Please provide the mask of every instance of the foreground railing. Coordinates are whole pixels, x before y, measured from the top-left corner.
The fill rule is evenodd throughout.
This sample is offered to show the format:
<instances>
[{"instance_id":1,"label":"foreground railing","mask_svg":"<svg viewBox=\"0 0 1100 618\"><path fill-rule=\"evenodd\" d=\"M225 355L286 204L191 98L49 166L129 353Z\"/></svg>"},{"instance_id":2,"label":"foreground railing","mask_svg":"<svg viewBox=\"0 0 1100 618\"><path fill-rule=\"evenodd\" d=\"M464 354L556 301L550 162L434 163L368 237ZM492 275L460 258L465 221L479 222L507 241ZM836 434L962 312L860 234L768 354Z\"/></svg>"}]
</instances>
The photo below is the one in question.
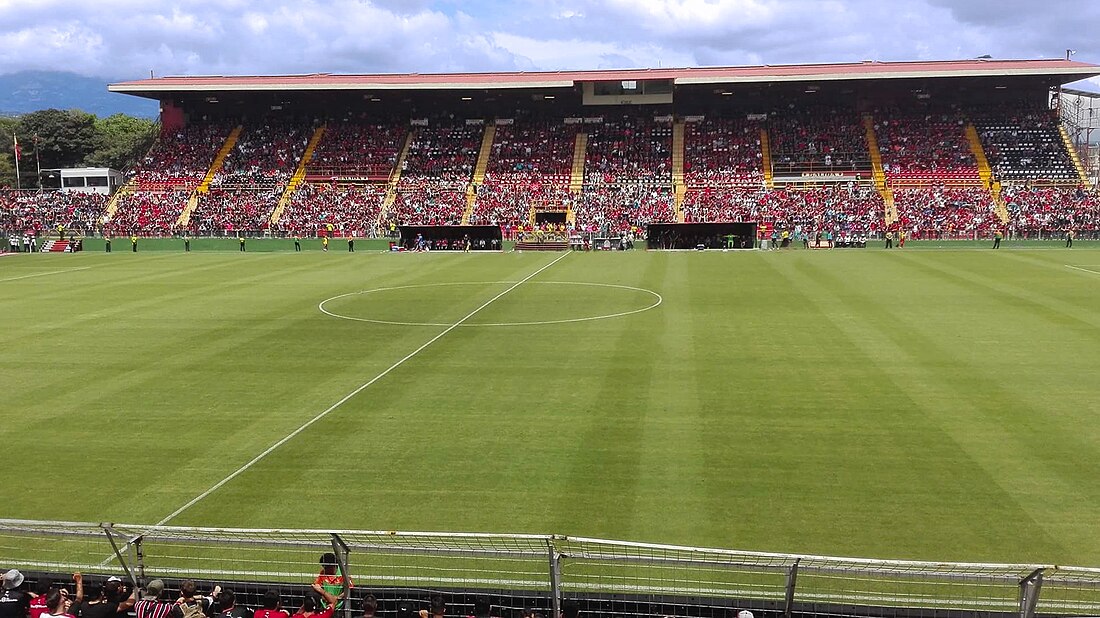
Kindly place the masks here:
<instances>
[{"instance_id":1,"label":"foreground railing","mask_svg":"<svg viewBox=\"0 0 1100 618\"><path fill-rule=\"evenodd\" d=\"M293 585L313 580L321 553L333 553L344 572L352 576L358 588L401 588L512 592L543 597L556 614L560 598L644 599L717 608L735 606L765 608L786 615L910 615L936 612L997 613L1029 618L1037 614L1073 616L1100 615L1100 569L1027 564L952 563L858 559L662 545L554 535L511 535L464 533L207 528L0 519L0 567L36 572L122 575L137 584L152 578L180 578Z\"/></svg>"}]
</instances>

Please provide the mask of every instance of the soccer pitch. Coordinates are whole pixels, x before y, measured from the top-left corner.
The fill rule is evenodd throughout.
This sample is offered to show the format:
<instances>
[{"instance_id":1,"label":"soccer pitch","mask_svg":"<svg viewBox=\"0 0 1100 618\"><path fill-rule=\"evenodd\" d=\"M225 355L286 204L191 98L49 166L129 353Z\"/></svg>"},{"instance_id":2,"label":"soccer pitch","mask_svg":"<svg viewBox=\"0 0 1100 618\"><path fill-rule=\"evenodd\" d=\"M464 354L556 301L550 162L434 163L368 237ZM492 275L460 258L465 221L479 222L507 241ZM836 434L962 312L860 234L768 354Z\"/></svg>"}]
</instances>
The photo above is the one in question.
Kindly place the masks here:
<instances>
[{"instance_id":1,"label":"soccer pitch","mask_svg":"<svg viewBox=\"0 0 1100 618\"><path fill-rule=\"evenodd\" d=\"M3 517L213 526L335 528L555 533L769 551L942 560L1100 565L1100 379L1100 252L1083 245L1071 250L1048 248L820 252L523 254L247 253L226 252L44 255L0 257L0 336L5 354L0 370L0 432L7 471L0 489Z\"/></svg>"}]
</instances>

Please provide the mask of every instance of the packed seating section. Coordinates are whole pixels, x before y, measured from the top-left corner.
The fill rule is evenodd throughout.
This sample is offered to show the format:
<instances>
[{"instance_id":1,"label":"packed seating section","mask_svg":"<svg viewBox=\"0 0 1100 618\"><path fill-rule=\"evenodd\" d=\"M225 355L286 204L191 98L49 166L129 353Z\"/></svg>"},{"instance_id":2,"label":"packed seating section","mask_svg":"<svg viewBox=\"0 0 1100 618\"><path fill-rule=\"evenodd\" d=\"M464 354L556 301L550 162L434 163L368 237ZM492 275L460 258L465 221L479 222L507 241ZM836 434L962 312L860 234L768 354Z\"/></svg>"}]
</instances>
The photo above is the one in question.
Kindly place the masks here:
<instances>
[{"instance_id":1,"label":"packed seating section","mask_svg":"<svg viewBox=\"0 0 1100 618\"><path fill-rule=\"evenodd\" d=\"M769 115L768 129L772 163L775 175L796 175L804 173L862 173L867 177L871 168L869 152L861 116L852 111L820 106L810 106L801 108L794 107Z\"/></svg>"},{"instance_id":2,"label":"packed seating section","mask_svg":"<svg viewBox=\"0 0 1100 618\"><path fill-rule=\"evenodd\" d=\"M760 184L763 180L763 158L761 142L762 122L708 117L698 121L686 122L684 128L684 181L688 187Z\"/></svg>"},{"instance_id":3,"label":"packed seating section","mask_svg":"<svg viewBox=\"0 0 1100 618\"><path fill-rule=\"evenodd\" d=\"M677 220L672 182L672 124L635 111L632 115L605 115L603 123L568 124L561 118L523 118L497 126L484 182L475 187L472 180L485 126L433 119L428 126L410 127L408 121L355 119L329 122L306 172L344 170L359 184L315 178L295 192L272 231L285 234L312 234L332 228L340 234L370 235L394 225L452 225L462 222L471 186L477 196L468 222L514 228L528 223L532 208L571 209L578 229L618 231ZM997 180L1003 181L1009 231L1050 235L1056 229L1100 230L1100 199L1075 185L1078 176L1051 111L1019 105L981 111L955 109L905 114L890 109L872 112L884 167L894 193L900 228L915 237L982 237L1001 225L990 192L982 186L966 132L966 122L974 122ZM682 207L684 222L773 221L794 225L838 226L873 233L882 231L883 199L865 183L842 181L825 188L764 190L760 127L767 126L776 171L792 166L861 168L869 157L861 117L849 111L793 108L772 114L765 124L742 115L698 117L684 124L684 180L687 190ZM6 230L49 232L59 223L82 233L168 235L179 232L176 221L235 124L199 122L164 135L132 173L133 182L117 197L117 210L106 223L107 197L64 192L0 192L0 224ZM245 123L240 138L206 194L200 194L188 228L191 233L215 235L264 231L316 125L304 123ZM569 191L577 130L588 132L584 187L576 196ZM384 209L389 179L411 130L413 134L390 207Z\"/></svg>"},{"instance_id":4,"label":"packed seating section","mask_svg":"<svg viewBox=\"0 0 1100 618\"><path fill-rule=\"evenodd\" d=\"M979 173L977 163L966 135L966 121L960 111L919 115L896 113L875 116L875 128L883 163L884 172L891 183L909 184L918 183L950 183L975 184L979 182Z\"/></svg>"}]
</instances>

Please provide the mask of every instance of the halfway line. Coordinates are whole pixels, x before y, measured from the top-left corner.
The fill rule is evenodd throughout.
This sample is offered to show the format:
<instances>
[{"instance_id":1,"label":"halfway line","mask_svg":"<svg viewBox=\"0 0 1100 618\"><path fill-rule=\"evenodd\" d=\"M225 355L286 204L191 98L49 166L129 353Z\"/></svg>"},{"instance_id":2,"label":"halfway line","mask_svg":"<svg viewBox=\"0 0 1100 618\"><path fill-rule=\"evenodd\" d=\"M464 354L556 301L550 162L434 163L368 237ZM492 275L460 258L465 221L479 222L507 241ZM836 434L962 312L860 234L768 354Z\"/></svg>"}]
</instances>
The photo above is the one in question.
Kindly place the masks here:
<instances>
[{"instance_id":1,"label":"halfway line","mask_svg":"<svg viewBox=\"0 0 1100 618\"><path fill-rule=\"evenodd\" d=\"M370 380L360 386L280 440L275 443L235 471L159 521L154 526L164 525L250 468L268 455L363 391L418 354L444 336L461 325L494 302L563 259L570 254L567 252L515 283L463 317Z\"/></svg>"},{"instance_id":2,"label":"halfway line","mask_svg":"<svg viewBox=\"0 0 1100 618\"><path fill-rule=\"evenodd\" d=\"M79 267L41 273L38 273L3 279L0 279L0 283L36 277L45 276L70 272L85 270L92 268L93 267L88 266L86 267Z\"/></svg>"}]
</instances>

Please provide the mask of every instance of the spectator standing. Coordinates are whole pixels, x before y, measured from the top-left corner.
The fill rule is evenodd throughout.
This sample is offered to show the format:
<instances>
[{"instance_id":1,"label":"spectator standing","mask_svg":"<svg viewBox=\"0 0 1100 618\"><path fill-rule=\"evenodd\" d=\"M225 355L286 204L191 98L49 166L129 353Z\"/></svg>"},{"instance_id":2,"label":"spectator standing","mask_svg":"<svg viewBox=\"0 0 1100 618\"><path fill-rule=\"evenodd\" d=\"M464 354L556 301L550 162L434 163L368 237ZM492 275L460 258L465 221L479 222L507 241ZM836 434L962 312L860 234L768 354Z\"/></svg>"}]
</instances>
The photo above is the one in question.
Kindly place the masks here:
<instances>
[{"instance_id":1,"label":"spectator standing","mask_svg":"<svg viewBox=\"0 0 1100 618\"><path fill-rule=\"evenodd\" d=\"M198 595L196 585L193 580L186 580L180 584L180 598L173 608L169 618L204 618L207 611L213 606L213 600L221 591L220 586L215 586L211 596L204 596Z\"/></svg>"},{"instance_id":2,"label":"spectator standing","mask_svg":"<svg viewBox=\"0 0 1100 618\"><path fill-rule=\"evenodd\" d=\"M71 606L70 613L77 618L115 618L121 614L125 614L136 603L136 588L129 596L120 602L108 599L107 585L93 585L90 589L88 597L79 604L75 603Z\"/></svg>"},{"instance_id":3,"label":"spectator standing","mask_svg":"<svg viewBox=\"0 0 1100 618\"><path fill-rule=\"evenodd\" d=\"M135 605L136 618L168 618L176 604L162 600L164 589L164 582L158 578L149 582L146 587L141 599Z\"/></svg>"},{"instance_id":4,"label":"spectator standing","mask_svg":"<svg viewBox=\"0 0 1100 618\"><path fill-rule=\"evenodd\" d=\"M253 618L290 618L290 614L282 608L280 594L275 590L269 590L264 594L263 608L256 610Z\"/></svg>"},{"instance_id":5,"label":"spectator standing","mask_svg":"<svg viewBox=\"0 0 1100 618\"><path fill-rule=\"evenodd\" d=\"M253 612L242 606L237 606L235 602L235 595L231 589L225 589L216 597L221 611L216 618L253 618Z\"/></svg>"},{"instance_id":6,"label":"spectator standing","mask_svg":"<svg viewBox=\"0 0 1100 618\"><path fill-rule=\"evenodd\" d=\"M6 572L2 577L2 593L0 593L0 618L28 618L30 603L32 595L23 589L24 577L20 571L13 569Z\"/></svg>"}]
</instances>

